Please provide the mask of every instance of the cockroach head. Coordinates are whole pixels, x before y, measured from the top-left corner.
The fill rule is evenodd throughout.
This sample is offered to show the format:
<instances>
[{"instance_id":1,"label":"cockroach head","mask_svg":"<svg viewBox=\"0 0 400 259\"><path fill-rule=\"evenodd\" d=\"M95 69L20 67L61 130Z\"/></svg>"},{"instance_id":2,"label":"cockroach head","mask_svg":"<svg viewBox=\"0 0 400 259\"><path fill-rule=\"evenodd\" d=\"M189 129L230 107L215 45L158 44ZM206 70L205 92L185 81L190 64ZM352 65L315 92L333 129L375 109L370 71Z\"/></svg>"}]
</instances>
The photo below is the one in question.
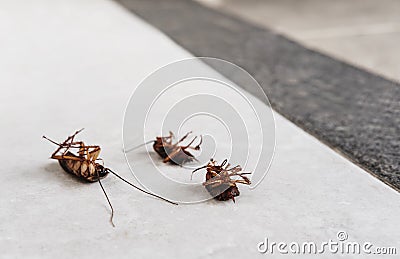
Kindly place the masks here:
<instances>
[{"instance_id":1,"label":"cockroach head","mask_svg":"<svg viewBox=\"0 0 400 259\"><path fill-rule=\"evenodd\" d=\"M96 163L96 169L97 173L100 178L103 178L108 175L109 172L107 167L106 169L103 165L99 164Z\"/></svg>"}]
</instances>

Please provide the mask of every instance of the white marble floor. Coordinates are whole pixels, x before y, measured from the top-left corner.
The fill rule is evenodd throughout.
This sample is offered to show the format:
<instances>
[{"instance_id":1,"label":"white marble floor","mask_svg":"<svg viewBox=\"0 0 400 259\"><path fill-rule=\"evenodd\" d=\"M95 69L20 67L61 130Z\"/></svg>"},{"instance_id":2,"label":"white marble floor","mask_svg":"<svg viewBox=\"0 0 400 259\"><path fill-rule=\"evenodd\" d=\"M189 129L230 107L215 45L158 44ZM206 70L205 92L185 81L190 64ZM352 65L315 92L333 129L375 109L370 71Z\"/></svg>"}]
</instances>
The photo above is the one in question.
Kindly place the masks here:
<instances>
[{"instance_id":1,"label":"white marble floor","mask_svg":"<svg viewBox=\"0 0 400 259\"><path fill-rule=\"evenodd\" d=\"M178 258L242 258L250 256L265 257L257 251L257 244L266 238L274 242L323 242L336 239L338 231L346 231L350 241L370 242L375 246L388 246L400 248L400 229L397 218L400 213L400 195L276 113L277 144L275 158L269 173L262 184L253 191L244 188L236 203L210 201L198 204L174 206L149 197L131 189L111 176L103 181L115 208L115 229L108 223L109 209L98 184L83 184L63 172L56 162L48 159L54 147L40 137L45 134L57 140L62 139L76 129L86 127L80 138L88 142L102 145L102 156L107 165L133 181L122 153L122 122L125 106L133 89L145 76L161 66L191 55L158 31L113 2L106 0L42 0L27 2L1 1L0 30L4 36L0 42L0 78L1 132L2 180L0 184L0 252L2 258L104 258L153 258L157 257ZM329 252L317 258L333 258ZM332 256L343 258L342 253Z\"/></svg>"}]
</instances>

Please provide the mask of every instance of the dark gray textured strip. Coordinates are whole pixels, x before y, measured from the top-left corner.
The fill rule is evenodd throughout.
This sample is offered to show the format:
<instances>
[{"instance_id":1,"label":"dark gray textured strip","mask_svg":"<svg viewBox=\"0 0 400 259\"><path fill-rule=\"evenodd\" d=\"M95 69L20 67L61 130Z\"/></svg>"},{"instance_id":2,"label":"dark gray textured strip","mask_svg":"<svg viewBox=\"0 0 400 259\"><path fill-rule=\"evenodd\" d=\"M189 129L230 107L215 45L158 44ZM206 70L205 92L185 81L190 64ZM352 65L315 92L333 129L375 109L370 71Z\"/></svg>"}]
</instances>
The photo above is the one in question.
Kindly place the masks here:
<instances>
[{"instance_id":1,"label":"dark gray textured strip","mask_svg":"<svg viewBox=\"0 0 400 259\"><path fill-rule=\"evenodd\" d=\"M269 97L274 109L333 148L339 151L386 183L400 191L400 161L398 151L400 144L400 85L306 48L284 37L263 28L250 24L232 16L215 11L188 0L117 0L123 5L161 30L179 44L195 55L215 57L230 61L242 67L252 74L261 85Z\"/></svg>"}]
</instances>

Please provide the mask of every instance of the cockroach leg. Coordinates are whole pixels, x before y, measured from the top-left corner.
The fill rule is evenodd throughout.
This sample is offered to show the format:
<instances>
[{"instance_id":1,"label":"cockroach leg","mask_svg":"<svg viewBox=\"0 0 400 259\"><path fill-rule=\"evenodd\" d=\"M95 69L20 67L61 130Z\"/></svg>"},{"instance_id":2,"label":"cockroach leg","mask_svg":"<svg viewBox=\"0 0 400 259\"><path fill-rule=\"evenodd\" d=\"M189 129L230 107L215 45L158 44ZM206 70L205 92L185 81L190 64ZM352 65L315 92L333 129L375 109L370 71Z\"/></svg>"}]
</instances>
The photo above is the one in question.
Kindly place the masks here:
<instances>
[{"instance_id":1,"label":"cockroach leg","mask_svg":"<svg viewBox=\"0 0 400 259\"><path fill-rule=\"evenodd\" d=\"M63 145L61 144L56 142L50 139L45 136L43 136L41 137L51 142L52 143L61 147Z\"/></svg>"},{"instance_id":2,"label":"cockroach leg","mask_svg":"<svg viewBox=\"0 0 400 259\"><path fill-rule=\"evenodd\" d=\"M189 133L185 133L187 134L183 136L176 144L178 144L185 140L192 132L192 131L187 132ZM173 137L173 133L170 131L170 135L171 134L171 132Z\"/></svg>"},{"instance_id":3,"label":"cockroach leg","mask_svg":"<svg viewBox=\"0 0 400 259\"><path fill-rule=\"evenodd\" d=\"M237 165L239 166L232 167L234 168L227 169L225 170L232 173L230 174L234 174L239 172L243 170L242 169L241 166Z\"/></svg>"},{"instance_id":4,"label":"cockroach leg","mask_svg":"<svg viewBox=\"0 0 400 259\"><path fill-rule=\"evenodd\" d=\"M226 162L229 160L225 159L221 164L220 167L226 166L224 165L228 163Z\"/></svg>"},{"instance_id":5,"label":"cockroach leg","mask_svg":"<svg viewBox=\"0 0 400 259\"><path fill-rule=\"evenodd\" d=\"M235 180L232 182L236 183L249 184L249 182L245 180Z\"/></svg>"},{"instance_id":6,"label":"cockroach leg","mask_svg":"<svg viewBox=\"0 0 400 259\"><path fill-rule=\"evenodd\" d=\"M62 144L60 144L50 139L45 136L42 137L55 144L59 146L59 147L52 155L52 157L59 152L62 148L66 148L66 151L65 149L64 154L66 153L71 145L75 136L81 132L81 131L85 129L83 128L77 131L72 135L67 138ZM70 141L71 143L66 143Z\"/></svg>"},{"instance_id":7,"label":"cockroach leg","mask_svg":"<svg viewBox=\"0 0 400 259\"><path fill-rule=\"evenodd\" d=\"M82 158L76 156L62 155L56 156L58 155L55 155L50 158L60 160L64 159L65 160L81 161L82 161Z\"/></svg>"},{"instance_id":8,"label":"cockroach leg","mask_svg":"<svg viewBox=\"0 0 400 259\"><path fill-rule=\"evenodd\" d=\"M186 149L190 147L197 138L197 137L196 135L188 145L182 147L182 149Z\"/></svg>"},{"instance_id":9,"label":"cockroach leg","mask_svg":"<svg viewBox=\"0 0 400 259\"><path fill-rule=\"evenodd\" d=\"M99 155L101 150L100 147L96 147L93 151L89 151L89 149L87 149L87 154L86 154L88 159L91 161L96 161L96 159L97 159Z\"/></svg>"},{"instance_id":10,"label":"cockroach leg","mask_svg":"<svg viewBox=\"0 0 400 259\"><path fill-rule=\"evenodd\" d=\"M200 171L198 170L204 169L208 167L208 165L205 165L205 166L198 168L192 171L191 178L192 181L192 178L195 172Z\"/></svg>"},{"instance_id":11,"label":"cockroach leg","mask_svg":"<svg viewBox=\"0 0 400 259\"><path fill-rule=\"evenodd\" d=\"M197 145L193 148L191 149L197 150L201 149L200 148L201 143L202 145L203 139L201 134L200 137L200 141L198 145Z\"/></svg>"},{"instance_id":12,"label":"cockroach leg","mask_svg":"<svg viewBox=\"0 0 400 259\"><path fill-rule=\"evenodd\" d=\"M198 151L196 150L200 150L200 146L202 143L202 137L200 134L200 141L198 145L194 147L191 147L191 146L196 139L198 137L196 136L187 146L181 147L183 150L189 149L189 148ZM199 162L199 160L193 156L192 159L198 162Z\"/></svg>"}]
</instances>

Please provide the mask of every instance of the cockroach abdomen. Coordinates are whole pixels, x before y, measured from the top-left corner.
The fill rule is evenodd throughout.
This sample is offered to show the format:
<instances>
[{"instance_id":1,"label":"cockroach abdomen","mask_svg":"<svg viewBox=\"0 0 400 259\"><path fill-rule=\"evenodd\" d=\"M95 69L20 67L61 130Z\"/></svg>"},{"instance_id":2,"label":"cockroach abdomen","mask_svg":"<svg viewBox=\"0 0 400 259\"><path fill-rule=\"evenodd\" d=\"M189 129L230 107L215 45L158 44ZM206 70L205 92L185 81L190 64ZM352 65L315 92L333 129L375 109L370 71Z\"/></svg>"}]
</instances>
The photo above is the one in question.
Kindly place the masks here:
<instances>
[{"instance_id":1,"label":"cockroach abdomen","mask_svg":"<svg viewBox=\"0 0 400 259\"><path fill-rule=\"evenodd\" d=\"M208 192L217 200L222 201L226 201L234 198L235 197L239 196L240 194L239 190L237 186L228 186L224 184L221 185L216 187L212 187L209 185L207 185L205 186Z\"/></svg>"}]
</instances>

